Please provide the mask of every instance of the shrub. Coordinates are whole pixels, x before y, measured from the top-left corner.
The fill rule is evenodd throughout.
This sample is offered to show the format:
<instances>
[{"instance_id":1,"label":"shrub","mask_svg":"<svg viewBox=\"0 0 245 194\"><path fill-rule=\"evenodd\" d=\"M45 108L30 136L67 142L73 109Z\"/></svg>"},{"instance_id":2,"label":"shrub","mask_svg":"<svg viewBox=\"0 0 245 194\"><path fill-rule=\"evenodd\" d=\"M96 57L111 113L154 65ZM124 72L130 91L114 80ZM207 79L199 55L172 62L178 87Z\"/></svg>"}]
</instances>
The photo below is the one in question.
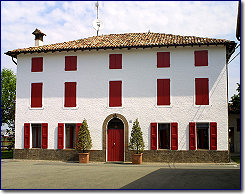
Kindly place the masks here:
<instances>
[{"instance_id":1,"label":"shrub","mask_svg":"<svg viewBox=\"0 0 245 194\"><path fill-rule=\"evenodd\" d=\"M129 147L130 148L137 151L137 154L144 151L144 143L141 129L137 118L136 120L133 124L133 127L132 128L130 140Z\"/></svg>"},{"instance_id":2,"label":"shrub","mask_svg":"<svg viewBox=\"0 0 245 194\"><path fill-rule=\"evenodd\" d=\"M77 150L85 152L85 150L90 150L92 146L92 140L90 136L90 133L88 127L87 121L84 118L82 125L79 130L77 139L76 148Z\"/></svg>"}]
</instances>

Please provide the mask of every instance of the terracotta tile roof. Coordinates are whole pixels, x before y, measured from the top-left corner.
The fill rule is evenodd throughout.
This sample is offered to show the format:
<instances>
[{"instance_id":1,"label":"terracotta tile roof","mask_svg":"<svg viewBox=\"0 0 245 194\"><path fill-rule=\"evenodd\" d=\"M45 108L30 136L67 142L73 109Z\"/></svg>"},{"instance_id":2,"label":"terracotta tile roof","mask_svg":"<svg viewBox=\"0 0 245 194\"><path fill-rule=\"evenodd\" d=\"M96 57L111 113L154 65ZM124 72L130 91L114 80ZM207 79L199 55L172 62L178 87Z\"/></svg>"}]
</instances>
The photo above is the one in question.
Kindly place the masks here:
<instances>
[{"instance_id":1,"label":"terracotta tile roof","mask_svg":"<svg viewBox=\"0 0 245 194\"><path fill-rule=\"evenodd\" d=\"M184 36L168 34L158 33L154 33L151 32L147 33L132 33L118 34L114 34L95 36L87 38L66 42L46 45L37 47L32 47L20 49L15 49L4 54L15 57L21 53L27 53L57 51L80 50L102 49L125 48L153 47L172 46L198 45L226 45L233 47L237 44L233 41L222 39L204 38L192 36Z\"/></svg>"}]
</instances>

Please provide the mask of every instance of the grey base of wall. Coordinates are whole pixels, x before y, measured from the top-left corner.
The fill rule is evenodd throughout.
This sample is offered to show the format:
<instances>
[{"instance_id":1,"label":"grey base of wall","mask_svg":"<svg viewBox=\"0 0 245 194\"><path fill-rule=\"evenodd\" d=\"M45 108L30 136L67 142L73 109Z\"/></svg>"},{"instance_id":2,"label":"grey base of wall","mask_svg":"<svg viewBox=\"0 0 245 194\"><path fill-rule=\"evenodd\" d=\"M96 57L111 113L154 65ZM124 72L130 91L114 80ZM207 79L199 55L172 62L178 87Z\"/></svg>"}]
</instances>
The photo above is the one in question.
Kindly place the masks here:
<instances>
[{"instance_id":1,"label":"grey base of wall","mask_svg":"<svg viewBox=\"0 0 245 194\"><path fill-rule=\"evenodd\" d=\"M229 151L220 151L206 150L202 150L188 151L190 150L182 151L158 150L145 150L143 153L143 162L150 162L185 163L226 163L230 162L230 158ZM71 161L78 161L78 152L75 150L64 150L42 149L14 149L14 159L20 159L43 160L50 160ZM106 152L103 150L90 150L90 161L106 162ZM132 151L125 151L125 161L130 163L132 155L136 152Z\"/></svg>"},{"instance_id":2,"label":"grey base of wall","mask_svg":"<svg viewBox=\"0 0 245 194\"><path fill-rule=\"evenodd\" d=\"M78 161L78 154L79 152L73 149L58 150L52 149L14 149L14 159L22 159L41 160L51 160L70 161ZM90 161L105 161L105 153L101 150L90 150Z\"/></svg>"}]
</instances>

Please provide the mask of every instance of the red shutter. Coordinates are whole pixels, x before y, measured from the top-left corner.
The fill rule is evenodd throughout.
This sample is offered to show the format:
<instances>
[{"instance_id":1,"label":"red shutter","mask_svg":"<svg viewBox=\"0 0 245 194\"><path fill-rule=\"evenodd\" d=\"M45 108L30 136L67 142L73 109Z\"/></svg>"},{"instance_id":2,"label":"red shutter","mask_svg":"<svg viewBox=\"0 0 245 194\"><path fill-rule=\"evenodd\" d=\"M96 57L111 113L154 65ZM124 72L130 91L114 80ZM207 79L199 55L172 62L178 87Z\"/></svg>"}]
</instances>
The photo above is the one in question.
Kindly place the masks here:
<instances>
[{"instance_id":1,"label":"red shutter","mask_svg":"<svg viewBox=\"0 0 245 194\"><path fill-rule=\"evenodd\" d=\"M170 67L170 52L158 52L157 55L157 65L158 69L160 67Z\"/></svg>"},{"instance_id":2,"label":"red shutter","mask_svg":"<svg viewBox=\"0 0 245 194\"><path fill-rule=\"evenodd\" d=\"M43 149L47 149L48 147L48 123L42 123L42 147Z\"/></svg>"},{"instance_id":3,"label":"red shutter","mask_svg":"<svg viewBox=\"0 0 245 194\"><path fill-rule=\"evenodd\" d=\"M109 69L122 69L122 54L110 54L109 57Z\"/></svg>"},{"instance_id":4,"label":"red shutter","mask_svg":"<svg viewBox=\"0 0 245 194\"><path fill-rule=\"evenodd\" d=\"M195 81L195 93L196 101L196 105L209 105L209 79L207 78L196 78Z\"/></svg>"},{"instance_id":5,"label":"red shutter","mask_svg":"<svg viewBox=\"0 0 245 194\"><path fill-rule=\"evenodd\" d=\"M82 125L82 123L77 123L76 127L77 125L76 136L76 143L77 141L78 133L80 128Z\"/></svg>"},{"instance_id":6,"label":"red shutter","mask_svg":"<svg viewBox=\"0 0 245 194\"><path fill-rule=\"evenodd\" d=\"M196 126L195 122L190 122L189 125L189 150L196 150L196 136L195 138L196 134Z\"/></svg>"},{"instance_id":7,"label":"red shutter","mask_svg":"<svg viewBox=\"0 0 245 194\"><path fill-rule=\"evenodd\" d=\"M58 149L63 149L64 143L64 123L58 123Z\"/></svg>"},{"instance_id":8,"label":"red shutter","mask_svg":"<svg viewBox=\"0 0 245 194\"><path fill-rule=\"evenodd\" d=\"M43 70L43 57L34 57L36 58L32 58L32 65L31 72L42 72Z\"/></svg>"},{"instance_id":9,"label":"red shutter","mask_svg":"<svg viewBox=\"0 0 245 194\"><path fill-rule=\"evenodd\" d=\"M65 71L70 71L71 69L70 65L71 63L70 57L69 56L65 56Z\"/></svg>"},{"instance_id":10,"label":"red shutter","mask_svg":"<svg viewBox=\"0 0 245 194\"><path fill-rule=\"evenodd\" d=\"M24 148L30 148L30 123L24 123Z\"/></svg>"},{"instance_id":11,"label":"red shutter","mask_svg":"<svg viewBox=\"0 0 245 194\"><path fill-rule=\"evenodd\" d=\"M71 59L71 65L72 63L71 68L71 69L75 71L77 70L77 56L72 56Z\"/></svg>"},{"instance_id":12,"label":"red shutter","mask_svg":"<svg viewBox=\"0 0 245 194\"><path fill-rule=\"evenodd\" d=\"M193 52L195 53L195 66L208 66L208 50L203 50L201 51L197 51Z\"/></svg>"},{"instance_id":13,"label":"red shutter","mask_svg":"<svg viewBox=\"0 0 245 194\"><path fill-rule=\"evenodd\" d=\"M70 95L71 99L71 102L70 106L72 107L76 107L76 82L72 82L70 83L71 91L70 89L71 93L71 97Z\"/></svg>"},{"instance_id":14,"label":"red shutter","mask_svg":"<svg viewBox=\"0 0 245 194\"><path fill-rule=\"evenodd\" d=\"M65 82L65 105L63 106L68 107L76 107L76 82Z\"/></svg>"},{"instance_id":15,"label":"red shutter","mask_svg":"<svg viewBox=\"0 0 245 194\"><path fill-rule=\"evenodd\" d=\"M70 87L69 82L65 82L65 105L63 106L68 107L69 107L71 99L70 98Z\"/></svg>"},{"instance_id":16,"label":"red shutter","mask_svg":"<svg viewBox=\"0 0 245 194\"><path fill-rule=\"evenodd\" d=\"M112 107L118 107L122 106L122 81L110 81L109 84L109 106Z\"/></svg>"},{"instance_id":17,"label":"red shutter","mask_svg":"<svg viewBox=\"0 0 245 194\"><path fill-rule=\"evenodd\" d=\"M65 71L76 71L77 69L77 56L65 56Z\"/></svg>"},{"instance_id":18,"label":"red shutter","mask_svg":"<svg viewBox=\"0 0 245 194\"><path fill-rule=\"evenodd\" d=\"M36 108L41 108L42 106L42 89L43 83L32 83L31 86L31 107Z\"/></svg>"},{"instance_id":19,"label":"red shutter","mask_svg":"<svg viewBox=\"0 0 245 194\"><path fill-rule=\"evenodd\" d=\"M170 79L158 79L157 82L157 105L170 105Z\"/></svg>"},{"instance_id":20,"label":"red shutter","mask_svg":"<svg viewBox=\"0 0 245 194\"><path fill-rule=\"evenodd\" d=\"M217 123L215 122L211 122L210 125L210 150L217 150Z\"/></svg>"},{"instance_id":21,"label":"red shutter","mask_svg":"<svg viewBox=\"0 0 245 194\"><path fill-rule=\"evenodd\" d=\"M157 123L151 123L151 150L157 150Z\"/></svg>"},{"instance_id":22,"label":"red shutter","mask_svg":"<svg viewBox=\"0 0 245 194\"><path fill-rule=\"evenodd\" d=\"M171 150L178 150L178 123L171 123Z\"/></svg>"}]
</instances>

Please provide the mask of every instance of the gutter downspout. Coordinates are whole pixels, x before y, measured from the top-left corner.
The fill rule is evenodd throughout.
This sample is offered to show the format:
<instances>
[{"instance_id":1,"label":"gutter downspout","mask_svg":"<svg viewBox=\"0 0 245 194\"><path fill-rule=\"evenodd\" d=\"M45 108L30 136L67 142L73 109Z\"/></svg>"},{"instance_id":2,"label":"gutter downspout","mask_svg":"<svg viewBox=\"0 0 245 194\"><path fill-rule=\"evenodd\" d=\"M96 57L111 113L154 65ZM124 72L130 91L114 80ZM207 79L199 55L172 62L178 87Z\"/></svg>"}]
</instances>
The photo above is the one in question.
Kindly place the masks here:
<instances>
[{"instance_id":1,"label":"gutter downspout","mask_svg":"<svg viewBox=\"0 0 245 194\"><path fill-rule=\"evenodd\" d=\"M16 60L15 62L13 58L14 58L12 55L12 60L17 66L17 64Z\"/></svg>"}]
</instances>

